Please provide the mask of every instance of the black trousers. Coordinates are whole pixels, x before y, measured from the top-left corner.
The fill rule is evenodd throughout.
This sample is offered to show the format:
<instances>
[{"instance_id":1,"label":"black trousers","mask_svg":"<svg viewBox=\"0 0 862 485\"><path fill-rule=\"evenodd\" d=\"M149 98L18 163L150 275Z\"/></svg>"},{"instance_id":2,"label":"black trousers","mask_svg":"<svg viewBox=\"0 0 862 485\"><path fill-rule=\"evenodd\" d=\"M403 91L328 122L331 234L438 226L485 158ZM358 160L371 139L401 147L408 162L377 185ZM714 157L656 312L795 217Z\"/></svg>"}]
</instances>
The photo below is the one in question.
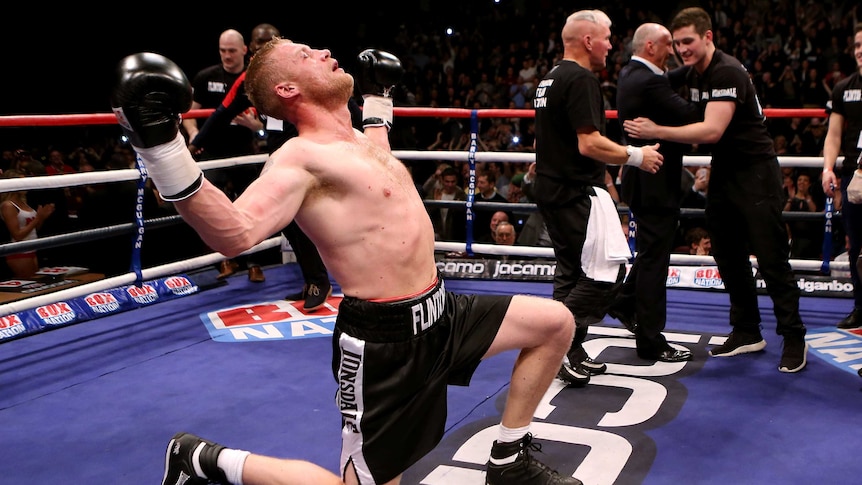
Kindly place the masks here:
<instances>
[{"instance_id":1,"label":"black trousers","mask_svg":"<svg viewBox=\"0 0 862 485\"><path fill-rule=\"evenodd\" d=\"M293 221L281 231L292 247L296 256L305 283L324 287L329 284L328 272L314 244L295 222Z\"/></svg>"},{"instance_id":2,"label":"black trousers","mask_svg":"<svg viewBox=\"0 0 862 485\"><path fill-rule=\"evenodd\" d=\"M553 298L564 303L574 315L577 328L582 329L602 320L619 292L625 272L625 265L621 264L617 279L613 283L593 280L585 275L581 260L587 232L587 227L592 204L589 196L592 189L587 187L561 205L546 205L539 202L538 207L546 225L554 250L557 263L554 278Z\"/></svg>"},{"instance_id":3,"label":"black trousers","mask_svg":"<svg viewBox=\"0 0 862 485\"><path fill-rule=\"evenodd\" d=\"M789 259L788 235L782 217L781 173L777 160L765 162L713 164L705 213L712 244L713 254L730 301L730 324L735 328L749 332L759 330L761 315L759 310L756 283L749 257L752 253L757 259L760 273L765 282L767 292L773 303L777 335L804 335L806 330L799 313L800 292Z\"/></svg>"},{"instance_id":4,"label":"black trousers","mask_svg":"<svg viewBox=\"0 0 862 485\"><path fill-rule=\"evenodd\" d=\"M614 306L618 306L623 313L635 316L638 326L636 330L636 344L639 351L649 353L659 352L667 348L667 342L662 332L665 328L667 315L667 292L666 283L670 258L679 221L679 210L672 208L641 208L636 211L632 210L637 225L636 240L636 256L628 276L623 285L618 299Z\"/></svg>"},{"instance_id":5,"label":"black trousers","mask_svg":"<svg viewBox=\"0 0 862 485\"><path fill-rule=\"evenodd\" d=\"M862 251L862 204L851 204L847 198L847 187L853 176L842 176L841 181L841 190L843 203L842 208L842 221L844 225L844 229L849 241L848 255L849 257L851 281L853 283L854 305L855 309L862 309L862 284L860 284L860 277L857 262Z\"/></svg>"}]
</instances>

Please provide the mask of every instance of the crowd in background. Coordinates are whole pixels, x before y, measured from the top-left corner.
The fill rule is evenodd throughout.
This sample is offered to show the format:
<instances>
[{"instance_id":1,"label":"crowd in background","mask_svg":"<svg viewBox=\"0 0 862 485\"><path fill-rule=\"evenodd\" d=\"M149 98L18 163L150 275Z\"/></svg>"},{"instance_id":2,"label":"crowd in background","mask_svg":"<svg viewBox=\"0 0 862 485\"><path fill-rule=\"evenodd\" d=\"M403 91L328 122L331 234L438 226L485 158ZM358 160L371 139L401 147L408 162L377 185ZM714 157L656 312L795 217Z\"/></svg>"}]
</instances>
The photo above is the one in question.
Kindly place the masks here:
<instances>
[{"instance_id":1,"label":"crowd in background","mask_svg":"<svg viewBox=\"0 0 862 485\"><path fill-rule=\"evenodd\" d=\"M394 94L396 106L529 109L539 80L563 55L558 32L573 8L527 1L510 3L508 8L491 8L466 1L459 11L446 12L457 26L453 32L422 18L405 18L393 39L383 39L378 46L399 56L406 74ZM605 69L598 73L606 96L606 109L615 110L616 79L631 55L631 38L636 27L645 22L665 23L680 8L698 3L712 13L716 47L739 58L749 71L764 108L825 108L834 84L857 69L853 55L853 27L859 21L856 2L768 0L729 0L712 2L678 2L644 8L627 6L604 7L612 20L612 49ZM134 154L119 138L119 127L63 128L68 133L79 133L78 138L50 137L58 131L37 127L28 130L42 135L17 137L25 129L6 129L0 170L19 169L28 175L134 168ZM128 216L121 215L113 198L105 198L106 187L87 186L54 193L56 209L39 231L40 236L132 220L134 197L130 195ZM391 133L392 148L411 150L467 150L469 145L470 120L461 118L398 117ZM767 122L779 156L821 156L826 129L825 119L802 117L785 118L771 117ZM534 129L532 117L480 118L478 148L484 151L532 151ZM826 199L819 185L819 168L785 168L786 211L824 211ZM520 189L530 165L523 162L479 165L481 175L489 175L502 199L511 202L529 202ZM822 220L788 223L789 238L805 242L793 245L794 257L819 258L822 250ZM407 160L419 191L442 187L430 181L451 164L461 191L466 185L466 163L447 164ZM127 256L111 264L82 256L48 264L78 263L114 274L127 271ZM695 167L690 168L691 199L683 207L698 208L706 188ZM172 208L155 197L146 218L172 214ZM839 222L834 229L834 256L845 248ZM529 214L513 215L515 234L521 234ZM622 139L616 119L609 118L608 136ZM697 224L682 229L678 240L687 250L686 232ZM253 150L264 154L267 149L264 137ZM617 173L611 170L608 179L616 181ZM214 57L214 52L201 52L201 56ZM352 53L333 53L342 59ZM695 145L690 153L702 154ZM486 233L485 226L473 228Z\"/></svg>"}]
</instances>

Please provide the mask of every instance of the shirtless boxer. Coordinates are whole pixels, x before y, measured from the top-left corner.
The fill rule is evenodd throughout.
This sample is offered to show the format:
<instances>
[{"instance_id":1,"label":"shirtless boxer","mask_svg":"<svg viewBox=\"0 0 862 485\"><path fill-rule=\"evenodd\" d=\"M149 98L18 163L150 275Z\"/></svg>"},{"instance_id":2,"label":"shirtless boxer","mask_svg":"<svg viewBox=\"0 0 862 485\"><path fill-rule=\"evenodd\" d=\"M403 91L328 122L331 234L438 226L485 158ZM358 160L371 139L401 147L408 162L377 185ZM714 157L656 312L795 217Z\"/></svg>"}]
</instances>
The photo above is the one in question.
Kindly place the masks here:
<instances>
[{"instance_id":1,"label":"shirtless boxer","mask_svg":"<svg viewBox=\"0 0 862 485\"><path fill-rule=\"evenodd\" d=\"M538 297L457 295L446 291L435 266L433 226L407 169L389 152L388 129L392 122L392 99L386 96L403 72L399 60L390 54L371 50L359 54L362 75L358 77L364 94L364 133L352 128L347 104L355 82L328 52L278 38L258 50L247 70L246 89L259 113L293 122L299 133L271 155L258 179L233 202L204 178L178 131L180 115L190 107L191 94L187 79L174 63L154 53L135 54L121 61L111 105L160 192L211 247L229 257L241 253L295 220L316 245L325 263L344 293L333 337L333 372L338 384L337 400L343 415L341 469L346 484L398 484L402 473L437 445L445 432L447 384L466 385L481 360L508 350L519 349L497 440L492 444L486 477L487 484L581 484L580 480L559 474L533 458L530 452L538 448L529 429L536 408L557 373L574 332L573 316L561 303ZM285 462L226 448L181 432L168 445L164 483L171 485L190 477L189 483L289 483L291 473L302 478L302 468L317 466L306 462Z\"/></svg>"}]
</instances>

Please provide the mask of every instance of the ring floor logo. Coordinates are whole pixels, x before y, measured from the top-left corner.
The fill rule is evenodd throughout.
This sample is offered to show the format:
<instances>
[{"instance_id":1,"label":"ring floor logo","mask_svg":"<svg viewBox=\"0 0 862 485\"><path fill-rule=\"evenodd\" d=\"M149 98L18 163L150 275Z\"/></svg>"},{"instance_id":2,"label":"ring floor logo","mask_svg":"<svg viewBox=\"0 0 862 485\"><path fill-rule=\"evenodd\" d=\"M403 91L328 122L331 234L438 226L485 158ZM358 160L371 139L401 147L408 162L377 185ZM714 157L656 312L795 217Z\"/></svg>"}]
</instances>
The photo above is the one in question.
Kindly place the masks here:
<instances>
[{"instance_id":1,"label":"ring floor logo","mask_svg":"<svg viewBox=\"0 0 862 485\"><path fill-rule=\"evenodd\" d=\"M563 382L556 378L544 396L534 416L531 431L541 443L545 463L565 463L572 468L556 467L560 473L572 475L591 485L612 485L625 475L627 483L640 483L645 477L632 477L632 469L647 470L657 454L657 447L647 432L673 420L680 413L689 391L679 380L703 369L704 359L675 363L660 362L631 364L636 344L632 334L623 328L590 326L590 335L595 337L586 341L583 345L590 355L600 356L608 366L607 373L591 377L589 386L577 394L578 406L564 405L571 396ZM499 434L499 415L490 415L465 425L451 433L442 449L455 451L448 457L436 456L430 467L415 471L418 482L424 485L482 483L489 450L488 444ZM671 332L665 332L669 345L679 349L689 349L703 355L708 347L726 339L711 335ZM601 392L588 392L592 386L601 386Z\"/></svg>"},{"instance_id":2,"label":"ring floor logo","mask_svg":"<svg viewBox=\"0 0 862 485\"><path fill-rule=\"evenodd\" d=\"M592 377L589 386L602 386L603 392L577 392L578 406L567 406L566 386L559 380L554 380L536 411L531 429L542 444L546 463L554 463L562 474L570 474L591 485L612 485L616 483L642 483L658 453L656 445L649 435L651 430L673 421L680 412L689 392L681 380L701 371L705 362L701 357L689 362L673 363L656 362L650 365L625 364L635 347L635 341L625 329L591 326L590 334L597 337L586 341L584 345L590 355L599 356L609 366L605 374ZM488 444L498 436L499 416L491 414L454 430L441 448L447 451L426 462L410 477L423 485L445 485L465 483L482 483L488 454ZM815 357L822 359L843 370L854 373L862 366L862 330L810 332L806 337L810 347L809 359ZM726 337L709 334L696 334L665 332L668 342L675 348L687 348L700 355L713 346L723 343ZM569 464L570 468L560 467L561 463Z\"/></svg>"},{"instance_id":3,"label":"ring floor logo","mask_svg":"<svg viewBox=\"0 0 862 485\"><path fill-rule=\"evenodd\" d=\"M806 336L809 347L809 351L825 361L842 370L856 374L862 366L862 328L853 330L824 330L815 332L809 331Z\"/></svg>"},{"instance_id":4,"label":"ring floor logo","mask_svg":"<svg viewBox=\"0 0 862 485\"><path fill-rule=\"evenodd\" d=\"M303 310L303 302L281 300L251 304L227 308L201 314L201 317L213 340L221 342L247 342L327 337L333 334L338 307L344 295L332 295L323 307L313 312Z\"/></svg>"}]
</instances>

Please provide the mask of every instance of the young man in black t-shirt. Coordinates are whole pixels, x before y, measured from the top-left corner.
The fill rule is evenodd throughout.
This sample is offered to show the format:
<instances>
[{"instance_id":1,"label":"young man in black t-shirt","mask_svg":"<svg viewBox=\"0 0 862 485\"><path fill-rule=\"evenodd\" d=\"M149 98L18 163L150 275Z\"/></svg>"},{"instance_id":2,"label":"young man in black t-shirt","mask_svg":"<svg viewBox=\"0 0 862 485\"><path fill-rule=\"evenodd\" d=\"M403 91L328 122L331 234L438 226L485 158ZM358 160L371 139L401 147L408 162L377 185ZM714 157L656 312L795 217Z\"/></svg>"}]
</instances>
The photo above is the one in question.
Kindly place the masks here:
<instances>
[{"instance_id":1,"label":"young man in black t-shirt","mask_svg":"<svg viewBox=\"0 0 862 485\"><path fill-rule=\"evenodd\" d=\"M761 334L761 317L750 257L752 253L757 257L758 266L772 300L777 321L776 333L785 339L779 368L780 372L797 372L805 368L808 345L804 338L806 330L799 313L800 292L789 261L788 235L782 218L783 200L781 170L755 89L746 70L738 60L715 48L710 15L700 7L682 9L670 24L675 46L685 65L690 67L687 82L691 101L699 104L704 110L704 120L680 127L660 126L645 118L624 121L624 128L629 136L644 139L658 139L709 146L712 155L711 170L705 214L715 259L730 300L730 323L733 328L725 343L710 349L713 357L725 357L764 350L766 343Z\"/></svg>"},{"instance_id":2,"label":"young man in black t-shirt","mask_svg":"<svg viewBox=\"0 0 862 485\"><path fill-rule=\"evenodd\" d=\"M856 199L852 189L862 181L859 163L860 151L862 151L862 25L858 25L855 30L854 43L854 52L857 65L857 71L837 83L832 92L828 129L823 151L824 163L822 178L822 186L825 194L830 197L834 196L834 188L840 188L843 202L842 207L842 219L849 242L848 254L849 258L851 280L854 286L854 310L836 325L841 329L849 329L862 328L862 286L857 265L862 245L862 201ZM839 155L844 157L840 171L840 182L835 172L836 162ZM850 187L852 180L857 181Z\"/></svg>"}]
</instances>

